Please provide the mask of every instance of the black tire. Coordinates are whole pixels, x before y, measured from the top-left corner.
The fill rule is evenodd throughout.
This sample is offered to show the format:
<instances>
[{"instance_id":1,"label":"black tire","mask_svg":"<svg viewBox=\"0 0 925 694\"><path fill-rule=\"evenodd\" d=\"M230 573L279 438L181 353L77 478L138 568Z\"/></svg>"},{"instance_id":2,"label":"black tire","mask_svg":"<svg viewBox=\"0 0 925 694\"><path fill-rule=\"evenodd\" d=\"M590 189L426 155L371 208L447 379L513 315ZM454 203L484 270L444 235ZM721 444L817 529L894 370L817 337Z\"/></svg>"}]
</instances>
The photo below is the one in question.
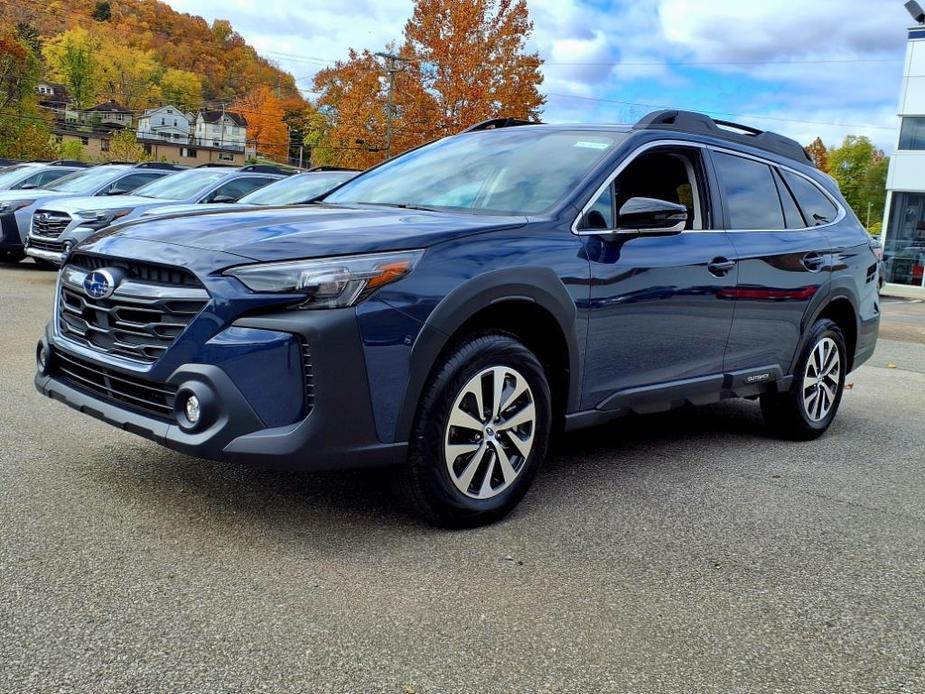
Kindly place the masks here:
<instances>
[{"instance_id":1,"label":"black tire","mask_svg":"<svg viewBox=\"0 0 925 694\"><path fill-rule=\"evenodd\" d=\"M806 441L818 438L829 428L837 413L842 398L847 370L847 350L843 333L836 323L827 319L819 319L812 327L805 345L795 368L793 382L789 390L783 393L766 393L761 396L761 409L768 430L777 437L791 440ZM837 348L840 367L838 372L837 385L830 408L824 416L817 418L808 413L804 398L804 377L807 373L807 365L820 343L827 339L832 340ZM817 392L816 398L823 396Z\"/></svg>"},{"instance_id":2,"label":"black tire","mask_svg":"<svg viewBox=\"0 0 925 694\"><path fill-rule=\"evenodd\" d=\"M26 257L24 251L12 250L0 250L0 263L9 264L17 264Z\"/></svg>"},{"instance_id":3,"label":"black tire","mask_svg":"<svg viewBox=\"0 0 925 694\"><path fill-rule=\"evenodd\" d=\"M504 334L492 333L475 336L454 349L435 370L435 374L425 387L417 412L403 484L404 495L416 512L432 523L448 527L470 527L490 523L503 517L517 505L526 493L547 452L551 422L551 396L546 374L537 357L514 337ZM453 481L444 451L445 437L456 436L460 430L450 426L450 416L467 385L481 373L499 367L515 370L511 378L521 377L529 386L530 392L520 398L532 397L535 415L532 425L532 446L525 458L521 456L516 475L498 494L489 498L473 498L462 492ZM486 462L475 464L482 470L494 469L501 463L495 459L497 446L516 452L499 424L497 433L491 431L492 420L489 412L484 439ZM467 459L463 453L453 464L464 466L475 459L476 453ZM524 400L512 398L507 412L515 411ZM477 477L472 480L473 487L480 486ZM473 438L483 439L483 435L473 434ZM488 472L481 474L483 484Z\"/></svg>"}]
</instances>

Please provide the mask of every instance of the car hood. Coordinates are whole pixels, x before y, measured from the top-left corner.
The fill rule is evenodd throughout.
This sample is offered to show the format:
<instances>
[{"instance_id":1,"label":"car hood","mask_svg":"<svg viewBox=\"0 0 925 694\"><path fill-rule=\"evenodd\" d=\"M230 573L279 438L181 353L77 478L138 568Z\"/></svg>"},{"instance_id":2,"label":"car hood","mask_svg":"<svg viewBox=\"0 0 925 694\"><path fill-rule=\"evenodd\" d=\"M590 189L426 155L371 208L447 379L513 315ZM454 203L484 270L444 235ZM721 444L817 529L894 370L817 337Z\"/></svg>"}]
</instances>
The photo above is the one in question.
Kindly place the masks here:
<instances>
[{"instance_id":1,"label":"car hood","mask_svg":"<svg viewBox=\"0 0 925 694\"><path fill-rule=\"evenodd\" d=\"M35 188L29 189L5 190L0 191L0 201L17 200L35 200L42 198L65 195L65 193L45 189Z\"/></svg>"},{"instance_id":2,"label":"car hood","mask_svg":"<svg viewBox=\"0 0 925 694\"><path fill-rule=\"evenodd\" d=\"M453 238L483 231L521 226L527 221L524 217L447 213L384 208L313 205L296 207L257 208L239 212L139 220L114 227L95 236L82 247L86 250L118 256L120 243L130 245L133 240L154 241L204 250L228 253L258 261L273 261L426 247Z\"/></svg>"},{"instance_id":3,"label":"car hood","mask_svg":"<svg viewBox=\"0 0 925 694\"><path fill-rule=\"evenodd\" d=\"M236 210L247 209L254 207L254 205L243 203L188 203L184 204L171 204L154 208L142 216L183 214L192 213L211 213L224 212Z\"/></svg>"},{"instance_id":4,"label":"car hood","mask_svg":"<svg viewBox=\"0 0 925 694\"><path fill-rule=\"evenodd\" d=\"M147 197L130 195L118 195L116 196L93 196L71 197L55 202L53 210L72 214L80 211L95 210L105 210L131 208L156 205L170 204L172 202Z\"/></svg>"}]
</instances>

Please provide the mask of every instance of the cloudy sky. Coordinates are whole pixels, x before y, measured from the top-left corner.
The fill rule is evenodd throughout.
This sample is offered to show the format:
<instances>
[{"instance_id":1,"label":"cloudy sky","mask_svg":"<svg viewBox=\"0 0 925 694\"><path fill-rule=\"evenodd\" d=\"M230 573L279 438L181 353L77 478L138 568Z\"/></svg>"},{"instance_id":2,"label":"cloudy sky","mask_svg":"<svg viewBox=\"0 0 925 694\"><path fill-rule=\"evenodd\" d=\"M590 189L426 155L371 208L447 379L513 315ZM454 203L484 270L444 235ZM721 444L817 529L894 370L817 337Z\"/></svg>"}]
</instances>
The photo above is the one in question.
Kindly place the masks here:
<instances>
[{"instance_id":1,"label":"cloudy sky","mask_svg":"<svg viewBox=\"0 0 925 694\"><path fill-rule=\"evenodd\" d=\"M895 146L897 101L905 51L906 29L911 21L900 0L527 0L536 29L529 45L545 59L543 91L549 96L543 119L549 122L631 122L656 107L681 107L782 132L807 143L819 134L830 145L850 134L866 134L889 153ZM258 51L292 73L308 95L315 71L345 56L347 47L381 49L390 41L401 42L402 28L411 10L412 0L355 0L342 3L318 0L167 0L175 9L212 19L227 18Z\"/></svg>"}]
</instances>

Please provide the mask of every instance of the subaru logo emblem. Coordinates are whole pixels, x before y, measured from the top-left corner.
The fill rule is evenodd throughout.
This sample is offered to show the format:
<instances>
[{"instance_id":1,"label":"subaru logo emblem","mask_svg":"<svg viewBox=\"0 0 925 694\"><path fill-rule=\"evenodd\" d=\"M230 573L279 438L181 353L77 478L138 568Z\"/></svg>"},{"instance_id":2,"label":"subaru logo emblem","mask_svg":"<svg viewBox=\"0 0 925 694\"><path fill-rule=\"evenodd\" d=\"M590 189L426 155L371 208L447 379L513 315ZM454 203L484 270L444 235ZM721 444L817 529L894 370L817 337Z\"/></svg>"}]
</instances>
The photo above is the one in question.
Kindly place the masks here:
<instances>
[{"instance_id":1,"label":"subaru logo emblem","mask_svg":"<svg viewBox=\"0 0 925 694\"><path fill-rule=\"evenodd\" d=\"M112 295L118 283L109 270L103 269L93 271L86 275L83 284L84 291L87 296L94 299L105 299Z\"/></svg>"},{"instance_id":2,"label":"subaru logo emblem","mask_svg":"<svg viewBox=\"0 0 925 694\"><path fill-rule=\"evenodd\" d=\"M47 222L50 218L50 214L46 212L39 215L39 220Z\"/></svg>"}]
</instances>

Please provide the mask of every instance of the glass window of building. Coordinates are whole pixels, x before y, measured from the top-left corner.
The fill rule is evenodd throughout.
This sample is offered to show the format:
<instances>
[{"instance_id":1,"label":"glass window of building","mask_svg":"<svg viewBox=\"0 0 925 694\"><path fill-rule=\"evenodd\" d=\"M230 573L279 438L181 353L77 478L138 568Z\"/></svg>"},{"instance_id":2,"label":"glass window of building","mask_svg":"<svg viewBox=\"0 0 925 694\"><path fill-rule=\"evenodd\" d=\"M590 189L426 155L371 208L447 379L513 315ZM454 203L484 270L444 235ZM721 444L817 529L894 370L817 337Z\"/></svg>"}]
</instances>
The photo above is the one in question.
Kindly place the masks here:
<instances>
[{"instance_id":1,"label":"glass window of building","mask_svg":"<svg viewBox=\"0 0 925 694\"><path fill-rule=\"evenodd\" d=\"M884 258L886 281L904 285L925 286L925 193L893 193L888 234L885 241Z\"/></svg>"},{"instance_id":2,"label":"glass window of building","mask_svg":"<svg viewBox=\"0 0 925 694\"><path fill-rule=\"evenodd\" d=\"M899 145L899 150L925 150L925 117L903 117L902 120Z\"/></svg>"}]
</instances>

